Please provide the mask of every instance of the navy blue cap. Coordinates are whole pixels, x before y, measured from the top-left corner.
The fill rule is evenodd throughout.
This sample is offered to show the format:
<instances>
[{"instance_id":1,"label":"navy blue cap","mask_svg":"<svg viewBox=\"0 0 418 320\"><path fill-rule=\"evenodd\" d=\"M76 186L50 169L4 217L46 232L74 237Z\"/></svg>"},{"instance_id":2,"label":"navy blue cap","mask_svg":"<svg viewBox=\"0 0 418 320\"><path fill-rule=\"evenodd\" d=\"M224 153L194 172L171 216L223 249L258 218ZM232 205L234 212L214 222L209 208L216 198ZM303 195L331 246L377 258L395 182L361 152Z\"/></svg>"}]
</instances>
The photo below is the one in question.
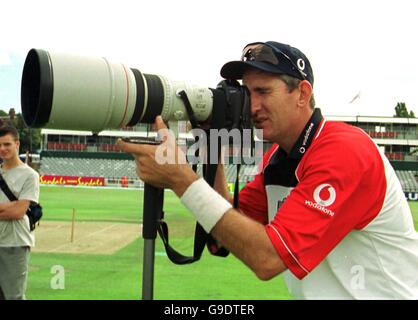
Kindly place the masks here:
<instances>
[{"instance_id":1,"label":"navy blue cap","mask_svg":"<svg viewBox=\"0 0 418 320\"><path fill-rule=\"evenodd\" d=\"M309 60L300 50L289 45L271 41L266 42L258 42L247 45L244 49L249 48L244 54L244 59L240 61L232 61L225 64L221 70L221 76L226 79L242 79L243 75L247 69L252 68L275 74L284 74L303 80L308 80L313 87L314 79L313 72ZM251 52L251 47L260 45L258 49L254 49L254 55ZM268 59L270 54L272 59Z\"/></svg>"}]
</instances>

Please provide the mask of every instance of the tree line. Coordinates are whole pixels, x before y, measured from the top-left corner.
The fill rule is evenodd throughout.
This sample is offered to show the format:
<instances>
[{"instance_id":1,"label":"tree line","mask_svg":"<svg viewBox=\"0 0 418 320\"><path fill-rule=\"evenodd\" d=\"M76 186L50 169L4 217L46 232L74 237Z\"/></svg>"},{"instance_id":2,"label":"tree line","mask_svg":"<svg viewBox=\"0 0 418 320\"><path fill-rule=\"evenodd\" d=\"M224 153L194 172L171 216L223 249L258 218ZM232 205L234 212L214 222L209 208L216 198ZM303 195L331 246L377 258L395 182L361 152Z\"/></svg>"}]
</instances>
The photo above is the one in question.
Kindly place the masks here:
<instances>
[{"instance_id":1,"label":"tree line","mask_svg":"<svg viewBox=\"0 0 418 320\"><path fill-rule=\"evenodd\" d=\"M408 111L408 110L405 103L403 102L398 102L395 108L395 113L394 117L413 118L415 118L415 115L413 111Z\"/></svg>"}]
</instances>

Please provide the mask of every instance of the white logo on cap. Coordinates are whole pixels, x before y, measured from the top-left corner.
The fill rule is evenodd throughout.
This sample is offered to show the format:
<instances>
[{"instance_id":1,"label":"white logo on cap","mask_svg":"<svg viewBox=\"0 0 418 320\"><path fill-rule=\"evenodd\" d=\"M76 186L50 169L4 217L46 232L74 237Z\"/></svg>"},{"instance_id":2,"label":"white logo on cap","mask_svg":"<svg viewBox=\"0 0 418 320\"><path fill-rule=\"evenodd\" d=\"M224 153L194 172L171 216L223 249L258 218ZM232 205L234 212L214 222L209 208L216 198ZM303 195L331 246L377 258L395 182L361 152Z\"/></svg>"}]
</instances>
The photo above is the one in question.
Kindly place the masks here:
<instances>
[{"instance_id":1,"label":"white logo on cap","mask_svg":"<svg viewBox=\"0 0 418 320\"><path fill-rule=\"evenodd\" d=\"M329 184L320 184L314 191L313 196L315 201L319 204L325 207L329 206L335 202L336 198L336 192L334 188ZM327 199L322 199L320 195L321 191L325 188L328 188L329 196L329 198Z\"/></svg>"},{"instance_id":2,"label":"white logo on cap","mask_svg":"<svg viewBox=\"0 0 418 320\"><path fill-rule=\"evenodd\" d=\"M305 61L303 59L299 58L297 61L297 65L300 70L304 70L305 68Z\"/></svg>"}]
</instances>

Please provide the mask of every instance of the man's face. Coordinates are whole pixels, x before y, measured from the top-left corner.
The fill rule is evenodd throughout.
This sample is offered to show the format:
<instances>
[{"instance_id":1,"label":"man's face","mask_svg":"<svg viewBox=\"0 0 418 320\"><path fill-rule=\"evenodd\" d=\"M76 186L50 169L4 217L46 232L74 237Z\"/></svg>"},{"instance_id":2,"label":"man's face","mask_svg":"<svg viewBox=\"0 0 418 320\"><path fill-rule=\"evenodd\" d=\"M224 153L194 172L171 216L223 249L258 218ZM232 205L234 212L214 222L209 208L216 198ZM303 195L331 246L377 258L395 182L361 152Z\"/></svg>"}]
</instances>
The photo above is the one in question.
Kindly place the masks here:
<instances>
[{"instance_id":1,"label":"man's face","mask_svg":"<svg viewBox=\"0 0 418 320\"><path fill-rule=\"evenodd\" d=\"M243 83L249 90L251 99L251 112L256 128L263 130L263 138L281 144L285 143L288 136L293 136L295 121L299 121L296 108L297 102L298 92L297 88L290 93L285 83L276 75L255 71L249 71L244 74Z\"/></svg>"},{"instance_id":2,"label":"man's face","mask_svg":"<svg viewBox=\"0 0 418 320\"><path fill-rule=\"evenodd\" d=\"M7 134L1 137L0 138L0 158L4 160L9 160L13 158L18 154L19 146L19 141L14 139L14 138L11 134Z\"/></svg>"}]
</instances>

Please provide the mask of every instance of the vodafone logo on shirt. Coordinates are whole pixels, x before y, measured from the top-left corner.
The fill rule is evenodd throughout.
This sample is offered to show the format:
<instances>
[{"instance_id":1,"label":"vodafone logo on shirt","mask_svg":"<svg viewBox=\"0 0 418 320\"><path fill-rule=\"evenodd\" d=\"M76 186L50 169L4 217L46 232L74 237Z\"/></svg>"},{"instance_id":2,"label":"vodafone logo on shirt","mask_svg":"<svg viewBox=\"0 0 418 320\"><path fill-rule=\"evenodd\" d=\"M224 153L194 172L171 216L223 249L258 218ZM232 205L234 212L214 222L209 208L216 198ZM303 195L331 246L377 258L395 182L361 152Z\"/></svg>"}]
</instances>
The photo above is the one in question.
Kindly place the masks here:
<instances>
[{"instance_id":1,"label":"vodafone logo on shirt","mask_svg":"<svg viewBox=\"0 0 418 320\"><path fill-rule=\"evenodd\" d=\"M336 191L334 187L328 183L324 183L316 187L313 193L313 198L315 202L307 200L305 201L305 205L306 205L330 216L334 216L335 213L327 208L326 208L334 203L336 199Z\"/></svg>"},{"instance_id":2,"label":"vodafone logo on shirt","mask_svg":"<svg viewBox=\"0 0 418 320\"><path fill-rule=\"evenodd\" d=\"M336 192L334 188L329 184L321 184L314 190L313 197L316 202L321 205L326 207L331 205L335 202L336 196Z\"/></svg>"}]
</instances>

